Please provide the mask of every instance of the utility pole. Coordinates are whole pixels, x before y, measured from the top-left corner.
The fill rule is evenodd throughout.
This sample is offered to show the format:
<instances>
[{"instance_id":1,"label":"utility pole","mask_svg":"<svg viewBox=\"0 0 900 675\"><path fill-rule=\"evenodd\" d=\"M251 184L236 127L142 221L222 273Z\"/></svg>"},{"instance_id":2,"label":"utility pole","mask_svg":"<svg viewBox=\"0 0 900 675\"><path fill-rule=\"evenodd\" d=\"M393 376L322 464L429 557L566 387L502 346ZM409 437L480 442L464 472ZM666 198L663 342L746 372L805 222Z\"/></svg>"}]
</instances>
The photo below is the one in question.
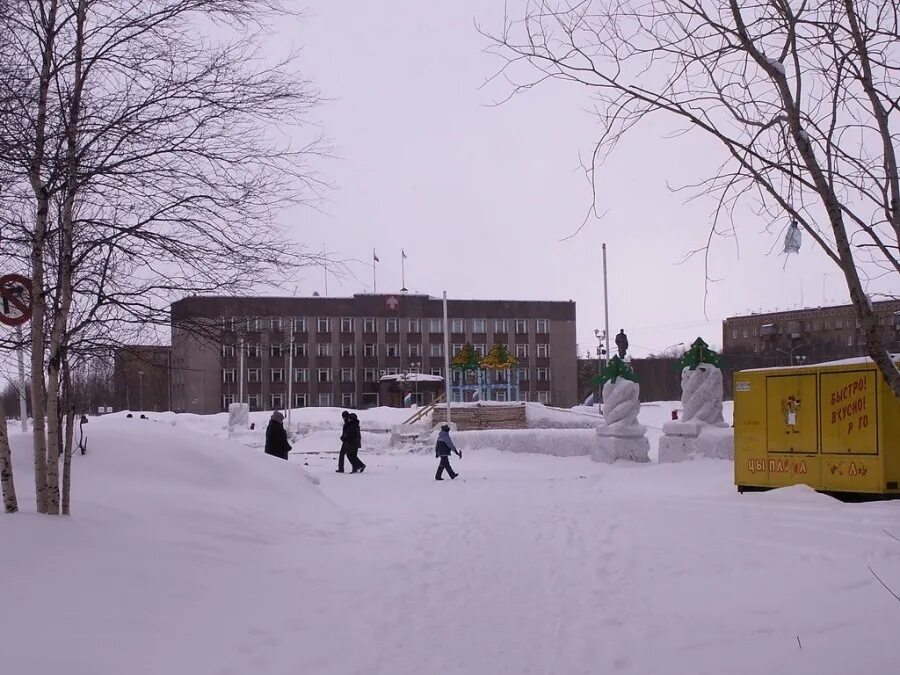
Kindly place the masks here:
<instances>
[{"instance_id":1,"label":"utility pole","mask_svg":"<svg viewBox=\"0 0 900 675\"><path fill-rule=\"evenodd\" d=\"M287 418L288 424L290 427L291 419L291 413L293 405L292 396L293 366L294 338L293 330L291 332L289 344L288 367L288 378L287 395L288 399L287 404Z\"/></svg>"},{"instance_id":2,"label":"utility pole","mask_svg":"<svg viewBox=\"0 0 900 675\"><path fill-rule=\"evenodd\" d=\"M18 343L17 353L19 382L19 402L21 426L22 432L28 432L26 394L26 387L23 352L24 351L23 342L23 334L21 325L16 327L16 332Z\"/></svg>"},{"instance_id":3,"label":"utility pole","mask_svg":"<svg viewBox=\"0 0 900 675\"><path fill-rule=\"evenodd\" d=\"M451 398L450 375L449 338L448 313L447 302L447 292L443 291L443 318L444 340L444 368L445 390L447 413L447 424L451 424Z\"/></svg>"},{"instance_id":4,"label":"utility pole","mask_svg":"<svg viewBox=\"0 0 900 675\"><path fill-rule=\"evenodd\" d=\"M605 330L606 352L606 362L608 366L610 358L609 329L608 295L607 278L607 269L606 244L602 243L602 250L603 281L604 293Z\"/></svg>"}]
</instances>

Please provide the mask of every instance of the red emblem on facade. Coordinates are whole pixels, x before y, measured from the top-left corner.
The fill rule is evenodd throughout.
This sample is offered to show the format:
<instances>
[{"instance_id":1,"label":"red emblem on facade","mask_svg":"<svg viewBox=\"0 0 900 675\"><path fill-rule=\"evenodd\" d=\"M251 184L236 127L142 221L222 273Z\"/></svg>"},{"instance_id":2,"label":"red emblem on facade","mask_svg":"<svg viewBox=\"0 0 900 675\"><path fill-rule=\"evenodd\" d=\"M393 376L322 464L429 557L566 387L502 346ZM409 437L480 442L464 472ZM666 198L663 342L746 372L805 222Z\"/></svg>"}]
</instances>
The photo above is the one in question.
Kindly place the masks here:
<instances>
[{"instance_id":1,"label":"red emblem on facade","mask_svg":"<svg viewBox=\"0 0 900 675\"><path fill-rule=\"evenodd\" d=\"M398 297L391 295L393 296L388 296L385 300L385 307L390 311L399 311L400 301Z\"/></svg>"}]
</instances>

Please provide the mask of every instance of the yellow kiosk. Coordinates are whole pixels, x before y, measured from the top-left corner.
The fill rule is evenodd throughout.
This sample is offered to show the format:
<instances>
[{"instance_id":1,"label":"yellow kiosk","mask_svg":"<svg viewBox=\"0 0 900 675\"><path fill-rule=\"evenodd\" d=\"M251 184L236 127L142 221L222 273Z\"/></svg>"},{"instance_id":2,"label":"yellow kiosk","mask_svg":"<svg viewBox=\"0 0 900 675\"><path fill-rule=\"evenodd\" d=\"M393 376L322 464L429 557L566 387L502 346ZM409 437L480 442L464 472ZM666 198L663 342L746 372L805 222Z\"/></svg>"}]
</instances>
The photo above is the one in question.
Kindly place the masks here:
<instances>
[{"instance_id":1,"label":"yellow kiosk","mask_svg":"<svg viewBox=\"0 0 900 675\"><path fill-rule=\"evenodd\" d=\"M893 393L870 358L856 358L814 365L738 371L734 376L735 484L741 493L746 488L773 488L802 483L820 491L900 495L900 400Z\"/></svg>"}]
</instances>

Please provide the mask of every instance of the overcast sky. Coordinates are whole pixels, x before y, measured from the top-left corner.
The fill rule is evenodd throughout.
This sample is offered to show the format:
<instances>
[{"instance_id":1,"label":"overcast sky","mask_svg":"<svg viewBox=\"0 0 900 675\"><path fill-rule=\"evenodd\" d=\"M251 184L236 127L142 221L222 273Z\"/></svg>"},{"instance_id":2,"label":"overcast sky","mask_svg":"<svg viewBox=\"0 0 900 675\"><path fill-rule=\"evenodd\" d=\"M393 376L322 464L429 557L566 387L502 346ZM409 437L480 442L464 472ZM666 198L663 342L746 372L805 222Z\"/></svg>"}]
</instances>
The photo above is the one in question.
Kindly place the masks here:
<instances>
[{"instance_id":1,"label":"overcast sky","mask_svg":"<svg viewBox=\"0 0 900 675\"><path fill-rule=\"evenodd\" d=\"M274 46L302 48L302 69L329 100L315 114L341 158L319 165L335 188L320 212L300 208L284 215L293 235L313 248L326 248L339 257L359 259L354 278L329 279L330 296L372 291L371 249L378 250L378 292L400 289L400 248L407 252L406 283L410 291L439 295L445 288L451 298L575 300L580 354L597 346L592 330L603 327L601 244L607 243L610 330L626 329L636 356L702 337L712 344L721 345L721 320L732 314L847 301L843 278L806 237L800 254L784 260L780 233L766 234L763 221L748 213L740 224L739 240L718 238L712 244L709 293L704 305L704 257L684 261L686 254L706 244L714 202L706 198L685 204L686 195L672 193L666 185L699 179L713 171L721 156L713 145L695 136L665 140L669 128L662 118L639 128L606 163L598 181L601 220L590 221L577 237L561 241L579 226L590 203L591 193L578 163L598 134L587 91L558 83L549 83L498 107L491 104L509 92L501 85L480 87L499 65L473 24L497 29L502 19L503 0L461 0L438 4L412 0L378 3L353 0L306 0L306 17L281 27ZM324 272L310 269L296 289L297 294L324 293Z\"/></svg>"}]
</instances>

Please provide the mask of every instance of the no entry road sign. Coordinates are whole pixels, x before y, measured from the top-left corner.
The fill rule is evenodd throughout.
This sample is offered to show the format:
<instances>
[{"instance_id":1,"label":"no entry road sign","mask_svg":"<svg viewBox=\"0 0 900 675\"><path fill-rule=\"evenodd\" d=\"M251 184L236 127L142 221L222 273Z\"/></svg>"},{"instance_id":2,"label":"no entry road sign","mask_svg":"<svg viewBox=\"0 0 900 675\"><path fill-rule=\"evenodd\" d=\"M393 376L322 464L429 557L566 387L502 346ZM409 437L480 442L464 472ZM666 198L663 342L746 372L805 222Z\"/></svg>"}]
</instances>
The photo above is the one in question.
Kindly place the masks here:
<instances>
[{"instance_id":1,"label":"no entry road sign","mask_svg":"<svg viewBox=\"0 0 900 675\"><path fill-rule=\"evenodd\" d=\"M16 274L0 275L0 323L12 326L16 326L26 323L32 316L33 303L32 282L26 277Z\"/></svg>"}]
</instances>

